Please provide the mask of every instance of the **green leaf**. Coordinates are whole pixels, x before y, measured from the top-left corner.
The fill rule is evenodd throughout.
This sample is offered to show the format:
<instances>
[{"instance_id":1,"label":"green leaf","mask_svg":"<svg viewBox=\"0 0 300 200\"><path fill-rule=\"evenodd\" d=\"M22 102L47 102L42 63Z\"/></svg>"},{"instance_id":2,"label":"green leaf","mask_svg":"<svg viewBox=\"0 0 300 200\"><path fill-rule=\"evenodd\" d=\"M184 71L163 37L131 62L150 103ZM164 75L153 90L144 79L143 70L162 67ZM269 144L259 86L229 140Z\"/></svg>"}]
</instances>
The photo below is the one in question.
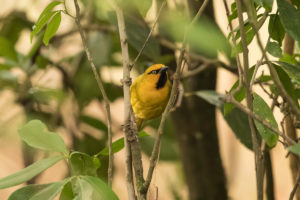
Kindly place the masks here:
<instances>
[{"instance_id":1,"label":"green leaf","mask_svg":"<svg viewBox=\"0 0 300 200\"><path fill-rule=\"evenodd\" d=\"M297 144L293 145L289 147L288 148L289 151L298 155L300 155L300 144Z\"/></svg>"},{"instance_id":2,"label":"green leaf","mask_svg":"<svg viewBox=\"0 0 300 200\"><path fill-rule=\"evenodd\" d=\"M250 128L248 118L248 116L243 112L237 108L235 107L233 107L231 111L225 115L224 113L223 117L224 115L224 118L232 130L237 138L239 139L241 143L247 147L248 149L252 150L252 140Z\"/></svg>"},{"instance_id":3,"label":"green leaf","mask_svg":"<svg viewBox=\"0 0 300 200\"><path fill-rule=\"evenodd\" d=\"M72 152L69 159L70 163L70 167L73 175L77 175L75 176L82 175L97 176L97 169L100 167L99 163L100 163L98 159L90 156L87 154L80 152ZM98 161L95 162L95 159L97 159Z\"/></svg>"},{"instance_id":4,"label":"green leaf","mask_svg":"<svg viewBox=\"0 0 300 200\"><path fill-rule=\"evenodd\" d=\"M290 97L294 100L295 104L299 107L298 99L297 97L295 88L290 78L286 72L281 68L279 67L281 66L274 65L275 69L276 70L281 83L283 83L282 84Z\"/></svg>"},{"instance_id":5,"label":"green leaf","mask_svg":"<svg viewBox=\"0 0 300 200\"><path fill-rule=\"evenodd\" d=\"M144 1L138 0L133 0L138 10L143 17L145 17L152 4L152 0L142 0Z\"/></svg>"},{"instance_id":6,"label":"green leaf","mask_svg":"<svg viewBox=\"0 0 300 200\"><path fill-rule=\"evenodd\" d=\"M251 27L247 32L246 30L246 40L248 46L252 41L255 35L255 33ZM242 46L242 42L241 39L238 43L236 49L237 47L237 53L241 53L243 51Z\"/></svg>"},{"instance_id":7,"label":"green leaf","mask_svg":"<svg viewBox=\"0 0 300 200\"><path fill-rule=\"evenodd\" d=\"M118 152L124 148L124 137L121 138L112 143L112 149L113 153L117 153ZM108 156L109 154L109 149L110 148L106 147L97 154L99 154L104 156ZM140 133L139 131L138 137L141 138L145 136L149 136L150 135L145 132L146 131L141 131Z\"/></svg>"},{"instance_id":8,"label":"green leaf","mask_svg":"<svg viewBox=\"0 0 300 200\"><path fill-rule=\"evenodd\" d=\"M58 5L64 3L60 1L52 1L52 2L48 4L44 10L43 10L38 19L33 28L33 31L31 33L31 42L33 37L33 36L37 34L41 31L48 21L57 11L55 12L51 12L54 7Z\"/></svg>"},{"instance_id":9,"label":"green leaf","mask_svg":"<svg viewBox=\"0 0 300 200\"><path fill-rule=\"evenodd\" d=\"M217 57L219 51L230 57L231 47L226 38L220 30L214 23L203 17L200 19L192 26L186 27L190 22L185 18L177 12L170 12L172 13L165 14L161 24L162 33L164 33L173 39L173 40L182 42L183 38L186 28L190 29L187 31L186 39L187 43L191 46L191 48L198 52L210 57Z\"/></svg>"},{"instance_id":10,"label":"green leaf","mask_svg":"<svg viewBox=\"0 0 300 200\"><path fill-rule=\"evenodd\" d=\"M237 15L236 2L233 2L231 5L231 13L228 17L229 24L230 23L231 23L232 20L237 18L238 14Z\"/></svg>"},{"instance_id":11,"label":"green leaf","mask_svg":"<svg viewBox=\"0 0 300 200\"><path fill-rule=\"evenodd\" d=\"M27 29L30 30L33 25L33 24L26 16L26 15L25 11L22 11L18 9L19 10L12 10L12 11L5 14L5 21L4 19L1 23L0 35L4 37L8 40L14 45L15 45L19 38L22 31Z\"/></svg>"},{"instance_id":12,"label":"green leaf","mask_svg":"<svg viewBox=\"0 0 300 200\"><path fill-rule=\"evenodd\" d=\"M81 121L99 130L103 131L107 133L107 129L108 129L106 125L107 124L104 124L101 120L97 119L94 117L93 117L86 115L81 115L80 117L80 121Z\"/></svg>"},{"instance_id":13,"label":"green leaf","mask_svg":"<svg viewBox=\"0 0 300 200\"><path fill-rule=\"evenodd\" d=\"M50 200L54 199L57 195L62 190L64 186L69 180L70 179L65 179L65 180L58 182L48 184L38 185L40 184L33 185L29 185L19 189L12 194L9 198L9 200L42 200L40 199L46 200Z\"/></svg>"},{"instance_id":14,"label":"green leaf","mask_svg":"<svg viewBox=\"0 0 300 200\"><path fill-rule=\"evenodd\" d=\"M298 84L300 85L300 66L298 65L294 65L284 62L277 62L282 69L288 74L290 78Z\"/></svg>"},{"instance_id":15,"label":"green leaf","mask_svg":"<svg viewBox=\"0 0 300 200\"><path fill-rule=\"evenodd\" d=\"M264 7L267 11L271 12L272 11L273 1L274 0L255 0L255 2Z\"/></svg>"},{"instance_id":16,"label":"green leaf","mask_svg":"<svg viewBox=\"0 0 300 200\"><path fill-rule=\"evenodd\" d=\"M18 185L31 179L43 171L49 168L53 165L57 163L59 161L65 158L64 156L54 156L56 157L45 158L47 159L40 160L25 168L18 172L8 176L4 177L0 179L0 189L1 189L13 186Z\"/></svg>"},{"instance_id":17,"label":"green leaf","mask_svg":"<svg viewBox=\"0 0 300 200\"><path fill-rule=\"evenodd\" d=\"M220 99L225 96L218 93L213 90L200 90L202 91L198 91L194 93L192 93L205 100L209 103L215 105L217 107L221 107L223 105L223 101ZM189 95L189 93L186 93L186 95Z\"/></svg>"},{"instance_id":18,"label":"green leaf","mask_svg":"<svg viewBox=\"0 0 300 200\"><path fill-rule=\"evenodd\" d=\"M272 111L267 104L260 96L255 93L253 96L254 96L253 105L254 113L258 115L263 119L267 121L270 125L277 129L278 127L277 123L272 112ZM263 139L264 139L268 146L272 148L273 147L277 144L278 136L278 135L263 125L259 122L255 120L254 121L254 122L258 131Z\"/></svg>"},{"instance_id":19,"label":"green leaf","mask_svg":"<svg viewBox=\"0 0 300 200\"><path fill-rule=\"evenodd\" d=\"M61 21L61 13L59 10L54 16L50 22L49 23L46 29L43 39L44 44L47 46L49 42L50 39L54 36L58 29Z\"/></svg>"},{"instance_id":20,"label":"green leaf","mask_svg":"<svg viewBox=\"0 0 300 200\"><path fill-rule=\"evenodd\" d=\"M91 188L92 190L92 199L103 200L117 200L119 199L117 196L107 184L100 179L95 177L88 176L84 176L80 178L77 182L79 181L80 185L81 185L85 186L82 188ZM85 190L80 190L84 195L81 196L85 197L87 192L89 194L90 190L89 189L87 190L83 189ZM87 196L91 196L89 195L87 195Z\"/></svg>"},{"instance_id":21,"label":"green leaf","mask_svg":"<svg viewBox=\"0 0 300 200\"><path fill-rule=\"evenodd\" d=\"M273 15L270 15L270 18L268 26L268 31L271 38L276 41L281 45L285 34L285 31L281 23L279 16L275 14L271 14Z\"/></svg>"},{"instance_id":22,"label":"green leaf","mask_svg":"<svg viewBox=\"0 0 300 200\"><path fill-rule=\"evenodd\" d=\"M268 42L266 49L266 51L272 55L272 56L280 58L281 56L282 58L282 51L280 45L276 42Z\"/></svg>"},{"instance_id":23,"label":"green leaf","mask_svg":"<svg viewBox=\"0 0 300 200\"><path fill-rule=\"evenodd\" d=\"M47 13L48 13L56 6L63 3L62 1L52 1L52 2L48 4L44 10L42 12L39 17L37 21L38 24Z\"/></svg>"},{"instance_id":24,"label":"green leaf","mask_svg":"<svg viewBox=\"0 0 300 200\"><path fill-rule=\"evenodd\" d=\"M74 195L72 187L72 183L70 182L69 182L65 184L64 187L61 192L59 200L72 200L74 199Z\"/></svg>"},{"instance_id":25,"label":"green leaf","mask_svg":"<svg viewBox=\"0 0 300 200\"><path fill-rule=\"evenodd\" d=\"M83 179L78 179L76 182L75 187L75 191L76 195L74 199L75 200L86 200L84 199L90 200L94 199L93 194L93 189L87 182L82 180Z\"/></svg>"},{"instance_id":26,"label":"green leaf","mask_svg":"<svg viewBox=\"0 0 300 200\"><path fill-rule=\"evenodd\" d=\"M175 139L173 138L171 138L163 134L161 141L160 157L159 155L160 160L165 161L178 161L180 157L179 156L179 151L178 146ZM152 152L155 141L155 138L151 137L145 137L140 140L140 144L142 149L144 153L150 157Z\"/></svg>"},{"instance_id":27,"label":"green leaf","mask_svg":"<svg viewBox=\"0 0 300 200\"><path fill-rule=\"evenodd\" d=\"M18 59L18 56L13 45L10 41L5 38L1 36L0 37L0 56L1 56L8 59L15 61L19 60Z\"/></svg>"},{"instance_id":28,"label":"green leaf","mask_svg":"<svg viewBox=\"0 0 300 200\"><path fill-rule=\"evenodd\" d=\"M29 146L40 149L44 150L53 151L64 153L67 153L68 151L65 145L63 140L58 134L51 132L48 131L47 128L41 121L37 120L32 120L26 124L20 129L19 130L19 134L22 140L26 142Z\"/></svg>"},{"instance_id":29,"label":"green leaf","mask_svg":"<svg viewBox=\"0 0 300 200\"><path fill-rule=\"evenodd\" d=\"M40 191L48 187L51 183L49 184L38 184L28 185L19 189L15 191L9 196L8 200L30 200L31 197Z\"/></svg>"},{"instance_id":30,"label":"green leaf","mask_svg":"<svg viewBox=\"0 0 300 200\"><path fill-rule=\"evenodd\" d=\"M300 42L300 12L292 5L285 0L277 0L277 3L281 21L283 26L288 34L289 32L290 36L299 42Z\"/></svg>"},{"instance_id":31,"label":"green leaf","mask_svg":"<svg viewBox=\"0 0 300 200\"><path fill-rule=\"evenodd\" d=\"M42 30L49 20L56 12L48 12L50 13L46 13L41 19L42 20L37 21L35 25L34 24L33 29L31 33L31 37L30 38L32 42L33 37L36 35Z\"/></svg>"},{"instance_id":32,"label":"green leaf","mask_svg":"<svg viewBox=\"0 0 300 200\"><path fill-rule=\"evenodd\" d=\"M143 18L141 17L136 16L129 13L125 13L125 19L126 31L128 38L128 43L133 46L136 50L138 52L140 51L150 31L149 27L148 26L145 22ZM160 46L158 42L155 38L151 36L148 43L147 44L142 53L145 57L152 59L158 59L160 55Z\"/></svg>"},{"instance_id":33,"label":"green leaf","mask_svg":"<svg viewBox=\"0 0 300 200\"><path fill-rule=\"evenodd\" d=\"M89 50L90 48L91 55L96 66L101 66L109 63L110 55L111 57L112 41L111 36L112 35L97 31L92 31L88 33L87 38L87 43Z\"/></svg>"},{"instance_id":34,"label":"green leaf","mask_svg":"<svg viewBox=\"0 0 300 200\"><path fill-rule=\"evenodd\" d=\"M245 89L243 86L234 94L234 98L239 102L240 102L244 99L246 94L245 93ZM224 106L224 116L226 116L235 106L231 103L225 103ZM254 72L255 66L256 65L252 66L249 70L249 81L251 80ZM230 88L230 92L234 91L239 85L239 80L237 80L233 85L231 89Z\"/></svg>"},{"instance_id":35,"label":"green leaf","mask_svg":"<svg viewBox=\"0 0 300 200\"><path fill-rule=\"evenodd\" d=\"M0 71L0 88L10 87L12 88L16 88L16 87L18 83L18 79L16 75L14 74L9 70L4 70Z\"/></svg>"}]
</instances>

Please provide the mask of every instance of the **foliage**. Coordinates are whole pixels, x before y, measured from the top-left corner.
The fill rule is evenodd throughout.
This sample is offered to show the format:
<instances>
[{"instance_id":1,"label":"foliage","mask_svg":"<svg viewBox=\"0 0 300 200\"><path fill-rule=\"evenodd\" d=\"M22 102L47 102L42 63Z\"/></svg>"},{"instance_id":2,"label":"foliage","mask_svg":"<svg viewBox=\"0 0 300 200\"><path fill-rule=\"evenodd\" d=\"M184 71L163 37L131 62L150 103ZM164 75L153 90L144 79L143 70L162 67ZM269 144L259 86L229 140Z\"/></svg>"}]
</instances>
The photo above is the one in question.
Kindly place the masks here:
<instances>
[{"instance_id":1,"label":"foliage","mask_svg":"<svg viewBox=\"0 0 300 200\"><path fill-rule=\"evenodd\" d=\"M105 122L86 114L84 110L93 101L103 103L103 99L89 66L89 62L82 50L58 60L53 59L50 49L58 50L65 47L64 40L78 31L71 29L65 34L57 34L65 15L75 20L66 5L66 1L51 1L41 13L35 23L26 18L25 12L11 12L0 26L0 91L9 90L16 94L16 102L23 107L28 122L19 130L20 139L31 147L52 155L35 162L16 173L0 179L0 188L6 188L26 182L62 160L67 160L71 175L63 180L55 183L27 185L17 190L10 196L8 200L29 199L53 199L60 193L60 200L73 199L119 199L106 182L109 154L107 144L108 127ZM242 11L247 18L230 32L227 38L215 23L203 16L191 24L191 19L177 7L175 11L167 7L160 17L156 33L151 35L135 67L136 71L142 72L151 63L174 64L179 47L175 45L184 41L189 48L186 54L188 58L187 65L205 63L237 69L231 66L239 66L232 57L246 54L243 49L243 38L248 46L253 42L257 33L263 25L267 26L269 38L262 50L262 54L267 53L257 64L249 68L248 77L244 76L243 80L237 80L227 94L220 94L213 90L191 91L187 88L186 80L181 81L187 92L183 97L195 95L216 106L222 113L225 120L233 131L237 139L249 149L253 150L253 143L248 110L254 115L254 128L257 134L259 144L266 142L269 151L278 144L280 128L273 114L274 107L278 107L284 115L298 113L292 111L287 99L291 99L299 110L300 64L299 49L290 55L285 52L283 42L285 34L288 33L296 42L299 47L300 40L300 1L293 0L289 3L285 0L252 0L242 6ZM116 66L121 69L120 39L118 33L118 24L113 4L103 1L82 1L82 17L88 21L84 28L88 48L104 83L104 88L108 93L109 100L113 102L123 95L120 84L106 79L102 72ZM131 61L137 56L144 44L152 27L146 19L153 1L126 0L117 2L126 10L124 17ZM84 130L85 134L82 139L74 133L71 147L67 147L59 134L48 130L47 126L54 130L59 127L69 128L66 118L60 111L72 99L74 104L70 118L74 119L75 124L87 125L90 129ZM180 155L174 134L172 120L168 118L163 134L160 160L178 161ZM32 83L31 79L41 71L45 72L49 69L56 69L62 77L62 87L52 88ZM33 47L24 55L16 50L16 45L22 31L32 28L30 38ZM138 136L141 142L141 148L146 155L150 156L155 142L154 138L142 131ZM229 23L237 20L239 11L235 2L230 5ZM124 148L124 137L112 142L112 149L115 154ZM263 65L274 67L275 74L263 74L258 68ZM259 85L267 95L257 94L252 90L252 85ZM287 147L290 152L300 155L299 144ZM153 128L158 128L160 119L156 119L146 124ZM94 130L102 134L101 139L94 138L90 133ZM26 75L24 79L13 72L16 68ZM219 61L220 53L229 63ZM278 77L281 87L277 83L274 76ZM287 97L281 92L282 88L286 91ZM227 99L231 95L235 102ZM273 9L276 2L278 9ZM244 37L241 28L245 29ZM271 55L273 59L266 59ZM235 47L231 41L236 42Z\"/></svg>"}]
</instances>

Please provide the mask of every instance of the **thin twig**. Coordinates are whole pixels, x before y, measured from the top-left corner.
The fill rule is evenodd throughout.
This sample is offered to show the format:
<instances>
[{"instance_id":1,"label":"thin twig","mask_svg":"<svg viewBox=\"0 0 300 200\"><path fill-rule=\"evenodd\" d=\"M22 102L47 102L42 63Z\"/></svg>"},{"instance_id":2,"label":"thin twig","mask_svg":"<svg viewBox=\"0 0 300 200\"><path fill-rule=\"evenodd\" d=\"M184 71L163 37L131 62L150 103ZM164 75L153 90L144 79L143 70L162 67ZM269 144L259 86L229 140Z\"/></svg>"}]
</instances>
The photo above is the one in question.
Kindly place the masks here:
<instances>
[{"instance_id":1,"label":"thin twig","mask_svg":"<svg viewBox=\"0 0 300 200\"><path fill-rule=\"evenodd\" d=\"M209 67L209 63L204 63L192 70L190 70L182 74L181 78L183 79L188 78L202 72L203 71Z\"/></svg>"},{"instance_id":2,"label":"thin twig","mask_svg":"<svg viewBox=\"0 0 300 200\"><path fill-rule=\"evenodd\" d=\"M297 180L296 178L295 184L291 193L290 194L289 200L293 200L297 190L300 183L300 171L298 168L298 173Z\"/></svg>"},{"instance_id":3,"label":"thin twig","mask_svg":"<svg viewBox=\"0 0 300 200\"><path fill-rule=\"evenodd\" d=\"M204 0L204 1L201 6L200 8L194 17L192 21L189 26L190 26L190 27L194 25L194 24L199 18L200 17L207 6L209 2L209 0Z\"/></svg>"},{"instance_id":4,"label":"thin twig","mask_svg":"<svg viewBox=\"0 0 300 200\"><path fill-rule=\"evenodd\" d=\"M296 142L290 138L288 137L277 129L275 128L269 123L265 120L263 119L248 108L243 105L236 100L234 98L231 94L227 94L225 100L225 102L234 104L235 106L246 114L250 116L252 118L256 120L269 129L280 136L281 137L290 145L292 145L296 144Z\"/></svg>"},{"instance_id":5,"label":"thin twig","mask_svg":"<svg viewBox=\"0 0 300 200\"><path fill-rule=\"evenodd\" d=\"M138 53L138 54L134 60L130 65L130 70L134 67L139 58L143 52L143 51L148 43L150 38L151 38L152 34L152 32L153 32L158 20L161 13L166 3L166 1L163 1L163 2L160 8L155 20L153 25L142 47Z\"/></svg>"},{"instance_id":6,"label":"thin twig","mask_svg":"<svg viewBox=\"0 0 300 200\"><path fill-rule=\"evenodd\" d=\"M238 53L236 51L236 56L235 56L237 64L239 80L239 84L237 88L236 88L231 92L233 95L241 89L243 81L243 71L240 60ZM229 27L232 34L231 36L232 38L232 42L235 48L236 46L237 48L237 45L233 30L233 27L231 22L229 22ZM227 19L229 18L230 14L227 2L226 0L223 0L223 3L225 8Z\"/></svg>"},{"instance_id":7,"label":"thin twig","mask_svg":"<svg viewBox=\"0 0 300 200\"><path fill-rule=\"evenodd\" d=\"M112 149L112 138L111 121L110 102L105 91L104 87L99 75L98 76L97 70L92 57L89 49L87 45L87 42L85 37L84 32L80 23L80 9L77 0L74 0L74 2L76 10L76 14L75 21L79 31L86 55L87 55L88 61L90 65L92 70L98 86L104 99L107 117L108 135L109 156L108 177L108 183L110 187L112 185L113 171L113 158L114 160Z\"/></svg>"}]
</instances>

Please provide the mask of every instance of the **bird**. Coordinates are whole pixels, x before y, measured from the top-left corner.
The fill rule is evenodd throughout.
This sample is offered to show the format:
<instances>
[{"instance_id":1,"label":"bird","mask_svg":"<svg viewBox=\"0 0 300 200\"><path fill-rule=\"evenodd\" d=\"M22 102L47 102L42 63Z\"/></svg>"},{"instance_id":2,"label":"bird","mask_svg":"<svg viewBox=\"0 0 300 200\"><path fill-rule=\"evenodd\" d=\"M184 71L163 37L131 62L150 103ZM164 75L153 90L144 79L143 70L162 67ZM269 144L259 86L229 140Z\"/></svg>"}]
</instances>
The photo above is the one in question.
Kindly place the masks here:
<instances>
[{"instance_id":1,"label":"bird","mask_svg":"<svg viewBox=\"0 0 300 200\"><path fill-rule=\"evenodd\" d=\"M154 64L146 69L146 71L135 79L130 88L131 102L138 130L140 130L143 122L146 120L150 120L159 117L163 112L167 104L170 95L171 87L171 83L168 78L168 66L161 64Z\"/></svg>"}]
</instances>

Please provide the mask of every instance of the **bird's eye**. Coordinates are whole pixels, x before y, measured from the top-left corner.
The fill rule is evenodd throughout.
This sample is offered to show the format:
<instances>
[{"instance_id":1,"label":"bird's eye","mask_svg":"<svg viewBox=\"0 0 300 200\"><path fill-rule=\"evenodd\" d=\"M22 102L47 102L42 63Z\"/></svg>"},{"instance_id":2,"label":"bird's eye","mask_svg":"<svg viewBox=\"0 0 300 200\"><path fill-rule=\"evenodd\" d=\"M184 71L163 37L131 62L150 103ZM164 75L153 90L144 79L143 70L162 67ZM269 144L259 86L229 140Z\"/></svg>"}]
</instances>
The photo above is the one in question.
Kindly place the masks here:
<instances>
[{"instance_id":1,"label":"bird's eye","mask_svg":"<svg viewBox=\"0 0 300 200\"><path fill-rule=\"evenodd\" d=\"M152 74L157 74L157 72L158 71L154 70L153 69Z\"/></svg>"}]
</instances>

